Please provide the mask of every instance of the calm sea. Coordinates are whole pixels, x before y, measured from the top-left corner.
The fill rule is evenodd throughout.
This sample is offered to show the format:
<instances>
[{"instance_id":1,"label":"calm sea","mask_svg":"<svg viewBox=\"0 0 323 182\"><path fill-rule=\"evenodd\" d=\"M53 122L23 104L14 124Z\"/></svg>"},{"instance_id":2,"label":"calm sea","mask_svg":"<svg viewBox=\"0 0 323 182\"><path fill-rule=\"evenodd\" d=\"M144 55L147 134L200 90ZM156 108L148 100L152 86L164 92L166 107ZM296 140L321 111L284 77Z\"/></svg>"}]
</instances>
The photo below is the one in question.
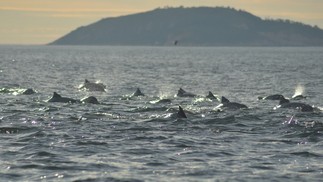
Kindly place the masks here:
<instances>
[{"instance_id":1,"label":"calm sea","mask_svg":"<svg viewBox=\"0 0 323 182\"><path fill-rule=\"evenodd\" d=\"M296 87L303 88L306 99L298 101L323 108L323 48L264 48L178 47L140 47L34 46L0 46L0 181L191 181L321 181L323 177L323 111L306 113L291 109L273 109L279 101L259 101L256 97L274 94L282 94L287 97L292 97ZM209 90L216 95L226 96L229 100L247 105L249 109L217 112L214 109L220 102L204 99ZM63 96L78 99L88 96L94 96L102 103L98 105L90 104L49 103L45 101L52 96L55 91ZM107 86L106 92L79 91L78 86L86 80L99 81ZM174 97L180 87L199 96L194 98L184 98ZM188 119L178 119L169 115L176 112L180 104L188 115ZM17 94L11 91L19 88L32 88L38 92L31 95ZM127 97L139 87L146 97L132 98ZM170 99L171 103L151 103L160 97ZM291 117L295 119L291 122L287 122Z\"/></svg>"}]
</instances>

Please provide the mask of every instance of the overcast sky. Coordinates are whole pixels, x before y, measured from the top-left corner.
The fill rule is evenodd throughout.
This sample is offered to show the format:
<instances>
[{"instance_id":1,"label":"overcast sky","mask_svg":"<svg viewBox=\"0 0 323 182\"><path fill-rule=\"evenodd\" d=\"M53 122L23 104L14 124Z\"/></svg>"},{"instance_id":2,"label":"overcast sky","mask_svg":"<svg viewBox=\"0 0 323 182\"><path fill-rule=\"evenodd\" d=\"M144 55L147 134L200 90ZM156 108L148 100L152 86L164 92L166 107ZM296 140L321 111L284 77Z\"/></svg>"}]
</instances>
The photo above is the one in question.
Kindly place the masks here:
<instances>
[{"instance_id":1,"label":"overcast sky","mask_svg":"<svg viewBox=\"0 0 323 182\"><path fill-rule=\"evenodd\" d=\"M305 23L311 25L316 25L323 29L323 0L0 0L0 44L46 44L66 34L80 26L88 25L103 18L137 13L152 10L159 7L176 7L180 6L189 7L208 6L212 7L221 6L229 6L238 9L242 9L262 18L283 19L288 19Z\"/></svg>"}]
</instances>

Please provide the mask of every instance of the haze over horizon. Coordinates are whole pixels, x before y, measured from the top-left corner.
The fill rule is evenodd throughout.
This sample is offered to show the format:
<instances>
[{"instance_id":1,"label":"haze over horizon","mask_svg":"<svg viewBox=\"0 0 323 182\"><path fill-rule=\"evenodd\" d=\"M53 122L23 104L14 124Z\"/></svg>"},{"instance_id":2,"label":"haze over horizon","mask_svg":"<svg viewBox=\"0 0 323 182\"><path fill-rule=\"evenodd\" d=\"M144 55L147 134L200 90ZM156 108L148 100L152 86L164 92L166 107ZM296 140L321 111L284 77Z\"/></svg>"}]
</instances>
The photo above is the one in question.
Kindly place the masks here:
<instances>
[{"instance_id":1,"label":"haze over horizon","mask_svg":"<svg viewBox=\"0 0 323 182\"><path fill-rule=\"evenodd\" d=\"M323 7L323 1L319 0L297 0L299 1L285 0L281 1L275 0L249 0L251 1L237 0L228 1L222 0L201 0L197 1L185 0L156 0L152 1L146 0L121 0L117 1L93 0L84 0L72 1L58 0L54 1L48 0L34 0L24 1L14 0L8 1L4 0L0 0L0 19L1 23L0 36L0 44L46 44L62 36L79 27L93 23L103 18L120 16L149 11L157 8L170 7L177 7L181 6L188 7L197 7L202 6L215 7L219 6L226 7L232 7L236 9L242 9L262 18L281 19L287 19L323 28L323 13L320 8Z\"/></svg>"}]
</instances>

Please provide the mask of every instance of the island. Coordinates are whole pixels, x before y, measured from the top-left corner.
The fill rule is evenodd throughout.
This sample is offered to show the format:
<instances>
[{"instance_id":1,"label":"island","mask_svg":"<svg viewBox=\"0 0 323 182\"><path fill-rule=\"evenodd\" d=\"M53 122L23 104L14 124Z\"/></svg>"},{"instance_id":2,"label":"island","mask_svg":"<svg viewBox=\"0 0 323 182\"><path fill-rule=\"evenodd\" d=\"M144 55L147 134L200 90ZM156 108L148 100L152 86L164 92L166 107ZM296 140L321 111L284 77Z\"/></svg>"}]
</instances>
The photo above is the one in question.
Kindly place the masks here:
<instances>
[{"instance_id":1,"label":"island","mask_svg":"<svg viewBox=\"0 0 323 182\"><path fill-rule=\"evenodd\" d=\"M307 25L303 23L289 20L275 19L264 19L256 16L248 12L228 7L178 7L174 8L158 8L151 11L122 16L105 18L89 25L80 27L48 44L51 45L120 45L161 46L323 46L323 30L316 26Z\"/></svg>"}]
</instances>

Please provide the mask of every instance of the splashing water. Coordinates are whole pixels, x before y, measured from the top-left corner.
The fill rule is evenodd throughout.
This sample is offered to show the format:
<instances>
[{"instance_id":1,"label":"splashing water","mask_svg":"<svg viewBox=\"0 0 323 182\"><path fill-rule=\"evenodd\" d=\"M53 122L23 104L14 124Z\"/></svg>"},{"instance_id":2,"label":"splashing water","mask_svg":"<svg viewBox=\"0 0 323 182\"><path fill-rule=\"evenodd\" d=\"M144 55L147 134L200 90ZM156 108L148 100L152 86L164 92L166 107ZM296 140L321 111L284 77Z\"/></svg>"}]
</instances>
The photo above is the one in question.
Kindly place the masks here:
<instances>
[{"instance_id":1,"label":"splashing water","mask_svg":"<svg viewBox=\"0 0 323 182\"><path fill-rule=\"evenodd\" d=\"M305 87L303 85L299 84L295 87L295 91L293 96L292 97L298 96L299 95L303 95L303 94L305 91Z\"/></svg>"}]
</instances>

